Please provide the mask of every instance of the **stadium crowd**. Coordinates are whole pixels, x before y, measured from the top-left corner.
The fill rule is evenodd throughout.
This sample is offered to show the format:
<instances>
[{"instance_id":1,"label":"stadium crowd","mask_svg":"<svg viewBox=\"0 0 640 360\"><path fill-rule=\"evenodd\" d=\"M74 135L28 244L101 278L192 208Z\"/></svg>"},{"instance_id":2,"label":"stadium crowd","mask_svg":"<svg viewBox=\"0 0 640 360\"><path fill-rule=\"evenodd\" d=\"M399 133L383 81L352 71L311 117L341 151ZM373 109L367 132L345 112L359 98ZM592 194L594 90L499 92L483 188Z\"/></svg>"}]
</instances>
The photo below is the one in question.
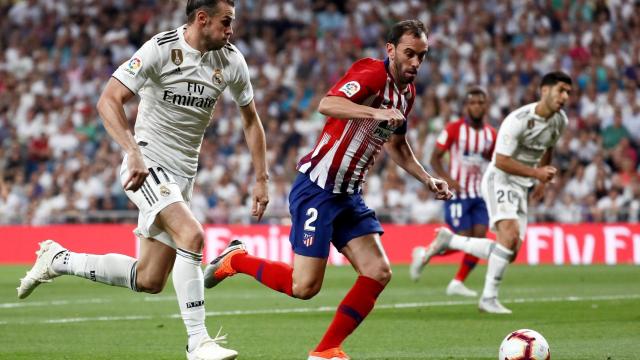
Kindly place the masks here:
<instances>
[{"instance_id":1,"label":"stadium crowd","mask_svg":"<svg viewBox=\"0 0 640 360\"><path fill-rule=\"evenodd\" d=\"M640 189L638 159L640 140L640 1L624 0L503 0L469 1L367 0L331 1L237 0L233 41L246 57L252 77L257 107L267 134L271 182L267 222L282 223L288 220L287 196L298 158L310 150L325 118L316 111L319 100L355 59L363 57L384 58L386 26L402 18L418 18L428 25L430 49L417 81L418 96L409 123L409 137L417 157L427 167L439 131L447 122L461 117L464 93L470 85L481 85L491 96L487 121L497 127L508 112L535 100L541 74L559 68L574 78L573 100L566 110L571 122L553 156L561 174L549 188L543 202L530 204L531 221L584 222L638 221L640 213ZM0 175L0 224L36 224L78 222L135 221L136 214L121 188L119 174L122 152L106 133L94 107L101 90L116 67L128 59L139 46L156 33L178 27L186 21L182 1L138 0L26 0L0 2ZM228 96L218 104L203 143L192 206L199 221L209 223L250 223L251 159L243 142L241 120L234 104ZM382 156L371 170L365 190L365 200L384 221L399 223L442 222L442 203L434 200L425 189ZM126 110L131 124L135 121L137 103L133 101Z\"/></svg>"}]
</instances>

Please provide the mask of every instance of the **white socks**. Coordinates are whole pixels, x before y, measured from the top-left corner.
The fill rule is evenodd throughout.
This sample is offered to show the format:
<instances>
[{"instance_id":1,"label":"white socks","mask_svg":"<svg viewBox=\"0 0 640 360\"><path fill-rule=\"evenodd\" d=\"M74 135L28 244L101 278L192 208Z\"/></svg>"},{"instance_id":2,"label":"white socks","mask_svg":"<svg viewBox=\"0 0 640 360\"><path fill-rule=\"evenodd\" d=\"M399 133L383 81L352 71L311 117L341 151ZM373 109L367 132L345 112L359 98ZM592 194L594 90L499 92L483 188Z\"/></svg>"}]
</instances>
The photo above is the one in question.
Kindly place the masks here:
<instances>
[{"instance_id":1,"label":"white socks","mask_svg":"<svg viewBox=\"0 0 640 360\"><path fill-rule=\"evenodd\" d=\"M136 272L136 264L137 260L131 257L119 254L94 255L92 254L76 253L69 251L65 251L55 256L52 262L52 270L58 274L79 276L94 281L110 285L128 288L137 291L135 286Z\"/></svg>"},{"instance_id":2,"label":"white socks","mask_svg":"<svg viewBox=\"0 0 640 360\"><path fill-rule=\"evenodd\" d=\"M513 251L501 245L496 243L494 248L489 257L488 262L488 266L485 279L485 283L482 295L482 298L490 298L498 296L498 289L507 266L513 257L514 253Z\"/></svg>"},{"instance_id":3,"label":"white socks","mask_svg":"<svg viewBox=\"0 0 640 360\"><path fill-rule=\"evenodd\" d=\"M496 243L493 241L486 238L479 238L463 236L454 234L451 239L449 243L449 248L462 251L468 254L484 259L488 259L491 252L493 248Z\"/></svg>"},{"instance_id":4,"label":"white socks","mask_svg":"<svg viewBox=\"0 0 640 360\"><path fill-rule=\"evenodd\" d=\"M201 266L202 254L198 254L177 248L177 254L172 273L173 283L178 300L181 314L189 336L188 351L192 351L199 343L201 339L208 336L205 324L204 291L204 279ZM136 278L136 266L137 260L131 257L119 254L96 255L64 251L54 257L51 265L54 272L63 275L74 275L102 283L129 288L137 292L135 284Z\"/></svg>"},{"instance_id":5,"label":"white socks","mask_svg":"<svg viewBox=\"0 0 640 360\"><path fill-rule=\"evenodd\" d=\"M203 337L208 336L205 324L204 289L204 279L201 266L202 258L202 254L198 254L181 249L177 249L177 254L172 274L173 283L178 300L181 314L189 336L188 347L188 351L193 351Z\"/></svg>"}]
</instances>

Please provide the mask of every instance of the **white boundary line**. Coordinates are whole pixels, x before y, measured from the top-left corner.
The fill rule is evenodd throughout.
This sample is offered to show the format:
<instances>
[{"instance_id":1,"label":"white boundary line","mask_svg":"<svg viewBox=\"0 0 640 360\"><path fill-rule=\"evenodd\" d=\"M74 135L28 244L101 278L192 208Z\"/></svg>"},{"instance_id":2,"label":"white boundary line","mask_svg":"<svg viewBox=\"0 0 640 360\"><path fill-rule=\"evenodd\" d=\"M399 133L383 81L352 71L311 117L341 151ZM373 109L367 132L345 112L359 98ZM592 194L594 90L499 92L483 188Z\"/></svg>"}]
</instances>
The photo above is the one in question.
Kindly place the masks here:
<instances>
[{"instance_id":1,"label":"white boundary line","mask_svg":"<svg viewBox=\"0 0 640 360\"><path fill-rule=\"evenodd\" d=\"M158 318L180 318L180 314L173 314L162 316L138 315L116 316L85 317L45 319L30 321L0 321L0 325L7 325L52 324L107 321L151 320ZM500 300L504 303L524 303L559 302L602 301L627 300L640 299L640 294L628 294L624 295L579 296L532 298L517 298ZM318 307L271 309L243 310L221 311L211 311L206 313L207 316L234 316L257 315L331 312L335 311L335 306L322 306ZM461 300L459 301L444 301L422 302L387 304L377 304L375 309L404 309L430 307L442 307L466 305L473 305L477 304L477 300ZM83 303L93 303L93 301L86 301Z\"/></svg>"}]
</instances>

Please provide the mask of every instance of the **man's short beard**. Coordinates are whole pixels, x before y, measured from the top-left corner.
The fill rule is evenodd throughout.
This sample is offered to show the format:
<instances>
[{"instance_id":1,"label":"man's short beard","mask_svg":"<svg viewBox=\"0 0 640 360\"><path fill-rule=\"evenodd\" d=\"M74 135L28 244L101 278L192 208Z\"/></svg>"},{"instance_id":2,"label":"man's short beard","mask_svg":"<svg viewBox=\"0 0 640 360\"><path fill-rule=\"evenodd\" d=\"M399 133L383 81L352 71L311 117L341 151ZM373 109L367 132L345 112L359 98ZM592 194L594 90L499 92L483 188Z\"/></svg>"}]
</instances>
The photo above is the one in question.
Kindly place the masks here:
<instances>
[{"instance_id":1,"label":"man's short beard","mask_svg":"<svg viewBox=\"0 0 640 360\"><path fill-rule=\"evenodd\" d=\"M481 116L477 118L474 117L469 114L469 118L472 122L477 123L481 123L484 117L484 114Z\"/></svg>"}]
</instances>

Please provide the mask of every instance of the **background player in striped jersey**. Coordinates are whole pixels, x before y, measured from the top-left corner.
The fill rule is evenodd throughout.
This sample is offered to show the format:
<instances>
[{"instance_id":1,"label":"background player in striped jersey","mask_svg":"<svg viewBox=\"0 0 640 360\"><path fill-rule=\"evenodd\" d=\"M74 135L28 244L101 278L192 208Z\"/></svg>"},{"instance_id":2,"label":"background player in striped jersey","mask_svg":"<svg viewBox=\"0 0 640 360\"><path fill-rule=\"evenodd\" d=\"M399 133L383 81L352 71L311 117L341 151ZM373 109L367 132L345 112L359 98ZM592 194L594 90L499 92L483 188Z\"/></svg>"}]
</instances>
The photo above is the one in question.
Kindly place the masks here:
<instances>
[{"instance_id":1,"label":"background player in striped jersey","mask_svg":"<svg viewBox=\"0 0 640 360\"><path fill-rule=\"evenodd\" d=\"M497 234L496 242L483 238L475 238L454 234L446 228L441 228L436 237L425 253L425 263L436 254L449 250L460 250L481 258L489 259L483 292L479 301L479 311L501 314L512 313L498 301L498 289L508 264L514 260L525 236L527 224L527 206L529 189L536 185L532 193L533 198L541 198L544 194L545 184L553 180L557 169L550 165L553 148L562 134L568 123L568 119L562 108L568 102L572 86L572 79L564 72L550 72L542 78L540 86L540 100L522 107L509 114L502 123L498 133L492 161L483 176L481 189L489 211L491 229Z\"/></svg>"},{"instance_id":2,"label":"background player in striped jersey","mask_svg":"<svg viewBox=\"0 0 640 360\"><path fill-rule=\"evenodd\" d=\"M481 88L472 88L465 95L465 109L466 115L460 119L447 125L438 138L431 160L431 164L436 173L448 183L449 187L455 190L454 197L445 202L445 219L450 228L457 234L464 236L485 237L489 219L485 202L481 196L480 190L482 175L490 161L495 144L496 130L483 121L488 107L486 94ZM448 286L446 291L447 295L477 296L477 292L469 289L463 284L468 275L478 262L478 258L469 254L464 254L459 270ZM413 251L410 269L410 275L413 280L417 281L424 266L426 247L416 247ZM444 155L449 152L449 172L445 171L442 162Z\"/></svg>"},{"instance_id":3,"label":"background player in striped jersey","mask_svg":"<svg viewBox=\"0 0 640 360\"><path fill-rule=\"evenodd\" d=\"M136 259L118 254L96 255L70 252L51 240L43 242L35 265L21 282L18 292L20 298L26 297L41 283L63 274L75 275L103 283L156 294L162 290L171 272L181 314L189 336L186 355L189 360L211 360L236 359L237 352L217 345L226 337L210 338L205 325L203 274L201 266L205 232L188 207L192 193L201 143L218 98L227 87L240 110L247 144L251 152L257 181L254 188L253 215L260 219L268 202L265 135L253 101L253 92L245 59L236 47L229 43L235 13L233 0L188 0L186 8L188 23L184 26L156 35L142 46L131 58L117 69L107 84L98 103L98 109L108 132L126 151L121 170L122 183L127 195L139 208L139 222L135 232L140 239L140 257ZM141 97L135 128L135 138L129 128L123 105L137 94Z\"/></svg>"},{"instance_id":4,"label":"background player in striped jersey","mask_svg":"<svg viewBox=\"0 0 640 360\"><path fill-rule=\"evenodd\" d=\"M321 288L331 243L346 256L359 275L355 284L339 306L334 318L323 338L307 359L349 359L341 349L341 344L371 311L377 298L391 278L391 267L379 240L383 230L373 211L366 206L360 194L363 181L383 145L393 160L410 174L419 180L440 199L450 199L451 194L445 181L430 176L415 158L406 138L407 123L406 119L415 98L414 80L428 50L426 31L423 24L416 20L407 20L395 24L390 31L386 47L388 58L384 61L368 58L357 61L320 102L319 111L328 117L314 150L298 162L299 174L290 192L290 210L292 217L290 240L295 254L293 267L281 262L273 262L247 254L241 242L233 240L223 254L212 262L205 271L205 287L211 287L237 272L248 274L270 288L300 299L308 299L316 295Z\"/></svg>"}]
</instances>

